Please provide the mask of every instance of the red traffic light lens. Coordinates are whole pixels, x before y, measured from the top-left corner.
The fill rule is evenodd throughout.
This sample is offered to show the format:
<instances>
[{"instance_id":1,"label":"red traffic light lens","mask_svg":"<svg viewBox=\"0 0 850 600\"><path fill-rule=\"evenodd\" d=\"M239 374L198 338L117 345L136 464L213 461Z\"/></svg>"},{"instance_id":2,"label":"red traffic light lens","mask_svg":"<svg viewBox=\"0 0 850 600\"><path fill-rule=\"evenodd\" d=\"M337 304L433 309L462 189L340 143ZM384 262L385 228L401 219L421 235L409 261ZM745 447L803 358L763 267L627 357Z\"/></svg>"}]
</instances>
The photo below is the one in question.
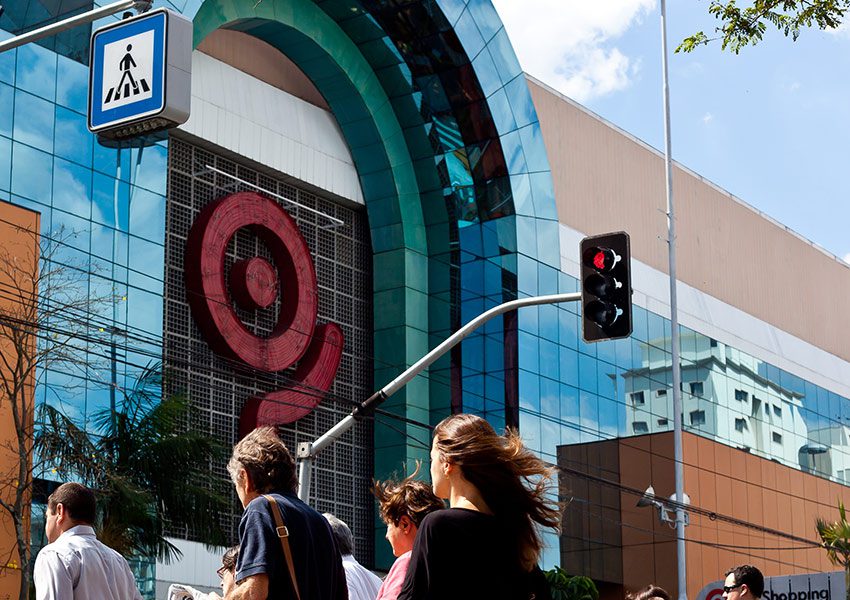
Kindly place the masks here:
<instances>
[{"instance_id":1,"label":"red traffic light lens","mask_svg":"<svg viewBox=\"0 0 850 600\"><path fill-rule=\"evenodd\" d=\"M603 247L591 247L586 250L582 258L586 266L596 269L601 272L610 272L621 258L612 249Z\"/></svg>"}]
</instances>

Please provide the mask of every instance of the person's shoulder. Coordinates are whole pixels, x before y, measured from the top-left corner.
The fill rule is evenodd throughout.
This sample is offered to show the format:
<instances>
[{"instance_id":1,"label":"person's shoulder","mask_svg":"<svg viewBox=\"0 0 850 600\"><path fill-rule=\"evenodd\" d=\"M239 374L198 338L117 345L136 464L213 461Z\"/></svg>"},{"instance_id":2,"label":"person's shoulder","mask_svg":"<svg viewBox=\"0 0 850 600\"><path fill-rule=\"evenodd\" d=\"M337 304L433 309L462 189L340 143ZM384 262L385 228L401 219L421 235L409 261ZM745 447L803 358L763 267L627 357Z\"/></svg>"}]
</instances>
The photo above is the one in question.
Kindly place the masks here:
<instances>
[{"instance_id":1,"label":"person's shoulder","mask_svg":"<svg viewBox=\"0 0 850 600\"><path fill-rule=\"evenodd\" d=\"M478 521L480 520L485 521L491 519L491 516L477 511L458 508L449 508L434 511L428 514L423 520L421 526L433 526L451 525L472 520Z\"/></svg>"},{"instance_id":2,"label":"person's shoulder","mask_svg":"<svg viewBox=\"0 0 850 600\"><path fill-rule=\"evenodd\" d=\"M438 529L456 521L456 516L451 509L440 509L427 514L423 519L419 526L420 530Z\"/></svg>"}]
</instances>

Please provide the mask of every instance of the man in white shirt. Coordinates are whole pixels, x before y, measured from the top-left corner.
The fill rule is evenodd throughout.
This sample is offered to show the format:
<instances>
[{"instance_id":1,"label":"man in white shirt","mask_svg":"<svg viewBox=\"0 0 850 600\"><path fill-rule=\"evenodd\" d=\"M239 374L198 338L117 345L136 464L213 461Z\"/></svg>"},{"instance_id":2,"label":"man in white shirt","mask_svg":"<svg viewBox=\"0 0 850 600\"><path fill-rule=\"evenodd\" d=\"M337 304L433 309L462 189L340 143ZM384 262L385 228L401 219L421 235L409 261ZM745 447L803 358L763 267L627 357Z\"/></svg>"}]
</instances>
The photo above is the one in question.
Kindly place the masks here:
<instances>
[{"instance_id":1,"label":"man in white shirt","mask_svg":"<svg viewBox=\"0 0 850 600\"><path fill-rule=\"evenodd\" d=\"M58 487L48 498L45 528L47 538L50 543L38 553L34 569L34 579L37 600L141 600L142 598L126 560L119 554L96 539L92 524L95 520L96 504L94 493L84 486L77 483L67 483Z\"/></svg>"},{"instance_id":2,"label":"man in white shirt","mask_svg":"<svg viewBox=\"0 0 850 600\"><path fill-rule=\"evenodd\" d=\"M342 562L345 572L350 600L375 600L381 585L381 579L357 562L353 555L354 546L353 535L346 523L329 513L323 514L330 524L342 557Z\"/></svg>"}]
</instances>

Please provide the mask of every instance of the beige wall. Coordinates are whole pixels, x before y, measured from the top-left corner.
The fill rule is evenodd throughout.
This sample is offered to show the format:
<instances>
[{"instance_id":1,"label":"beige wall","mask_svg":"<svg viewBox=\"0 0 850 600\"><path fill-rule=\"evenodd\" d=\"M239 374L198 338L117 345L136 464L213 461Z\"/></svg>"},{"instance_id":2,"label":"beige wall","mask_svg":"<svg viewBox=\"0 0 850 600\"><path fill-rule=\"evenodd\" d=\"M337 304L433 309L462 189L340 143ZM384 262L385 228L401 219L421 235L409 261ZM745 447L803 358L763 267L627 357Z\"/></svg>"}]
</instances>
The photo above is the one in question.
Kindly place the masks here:
<instances>
[{"instance_id":1,"label":"beige wall","mask_svg":"<svg viewBox=\"0 0 850 600\"><path fill-rule=\"evenodd\" d=\"M36 238L26 232L40 232L40 214L0 201L0 241L4 254L20 257L21 265L31 265L33 259L37 257ZM0 511L0 599L17 598L20 585L19 557L17 550L14 526L8 512ZM13 450L17 445L16 432L8 398L0 385L0 481L6 485L17 477L17 454ZM7 309L14 300L13 294L19 288L0 271L0 289L6 290L6 294L0 294L0 303L3 307L3 312L14 315L17 311ZM8 338L0 337L0 353L12 358L15 354L14 348ZM1 492L5 501L13 501L13 491L7 488ZM34 390L31 382L28 393L31 403L34 398ZM22 289L24 295L35 293L33 289ZM25 528L29 540L29 521L27 517Z\"/></svg>"},{"instance_id":2,"label":"beige wall","mask_svg":"<svg viewBox=\"0 0 850 600\"><path fill-rule=\"evenodd\" d=\"M327 103L308 77L289 59L272 46L251 35L236 31L220 29L213 32L204 39L197 49L202 52L236 68L268 84L278 88L321 108L329 110Z\"/></svg>"},{"instance_id":3,"label":"beige wall","mask_svg":"<svg viewBox=\"0 0 850 600\"><path fill-rule=\"evenodd\" d=\"M673 181L677 226L677 267L679 280L846 360L850 360L850 312L844 309L850 294L850 268L692 173L675 166ZM633 257L656 269L667 273L664 161L661 155L548 89L529 80L552 171L560 223L589 235L622 229L630 232Z\"/></svg>"}]
</instances>

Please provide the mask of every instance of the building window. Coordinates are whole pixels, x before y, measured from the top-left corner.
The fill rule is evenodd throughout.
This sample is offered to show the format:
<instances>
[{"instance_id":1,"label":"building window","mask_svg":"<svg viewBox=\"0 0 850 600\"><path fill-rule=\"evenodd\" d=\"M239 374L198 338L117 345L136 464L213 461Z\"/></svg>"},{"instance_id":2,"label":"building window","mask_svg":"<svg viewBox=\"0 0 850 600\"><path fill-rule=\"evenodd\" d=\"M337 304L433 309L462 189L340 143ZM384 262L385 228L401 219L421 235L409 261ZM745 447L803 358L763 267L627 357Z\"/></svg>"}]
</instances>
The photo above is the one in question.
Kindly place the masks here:
<instances>
[{"instance_id":1,"label":"building window","mask_svg":"<svg viewBox=\"0 0 850 600\"><path fill-rule=\"evenodd\" d=\"M696 410L691 412L690 413L690 420L692 426L699 426L705 424L705 410Z\"/></svg>"},{"instance_id":2,"label":"building window","mask_svg":"<svg viewBox=\"0 0 850 600\"><path fill-rule=\"evenodd\" d=\"M644 421L637 421L633 423L633 427L634 433L648 433L648 424Z\"/></svg>"},{"instance_id":3,"label":"building window","mask_svg":"<svg viewBox=\"0 0 850 600\"><path fill-rule=\"evenodd\" d=\"M781 418L782 416L782 410L780 406L774 405L773 406L773 412L775 416Z\"/></svg>"},{"instance_id":4,"label":"building window","mask_svg":"<svg viewBox=\"0 0 850 600\"><path fill-rule=\"evenodd\" d=\"M710 347L713 348L717 347L718 344L716 339L710 338Z\"/></svg>"},{"instance_id":5,"label":"building window","mask_svg":"<svg viewBox=\"0 0 850 600\"><path fill-rule=\"evenodd\" d=\"M656 396L659 397L666 397L667 393L667 389L666 388L664 389L660 389L656 390Z\"/></svg>"},{"instance_id":6,"label":"building window","mask_svg":"<svg viewBox=\"0 0 850 600\"><path fill-rule=\"evenodd\" d=\"M749 429L745 418L735 418L735 431L742 432Z\"/></svg>"},{"instance_id":7,"label":"building window","mask_svg":"<svg viewBox=\"0 0 850 600\"><path fill-rule=\"evenodd\" d=\"M633 405L644 405L645 403L644 394L643 390L638 392L634 392L630 394Z\"/></svg>"},{"instance_id":8,"label":"building window","mask_svg":"<svg viewBox=\"0 0 850 600\"><path fill-rule=\"evenodd\" d=\"M737 389L735 391L735 400L739 401L746 402L748 398L748 394L746 391Z\"/></svg>"},{"instance_id":9,"label":"building window","mask_svg":"<svg viewBox=\"0 0 850 600\"><path fill-rule=\"evenodd\" d=\"M778 444L782 444L782 435L776 432L773 432L772 435L773 442Z\"/></svg>"},{"instance_id":10,"label":"building window","mask_svg":"<svg viewBox=\"0 0 850 600\"><path fill-rule=\"evenodd\" d=\"M703 391L704 389L703 382L690 382L690 391L691 395L699 397L703 397Z\"/></svg>"},{"instance_id":11,"label":"building window","mask_svg":"<svg viewBox=\"0 0 850 600\"><path fill-rule=\"evenodd\" d=\"M669 422L667 418L660 418L656 421L660 427L667 427Z\"/></svg>"}]
</instances>

